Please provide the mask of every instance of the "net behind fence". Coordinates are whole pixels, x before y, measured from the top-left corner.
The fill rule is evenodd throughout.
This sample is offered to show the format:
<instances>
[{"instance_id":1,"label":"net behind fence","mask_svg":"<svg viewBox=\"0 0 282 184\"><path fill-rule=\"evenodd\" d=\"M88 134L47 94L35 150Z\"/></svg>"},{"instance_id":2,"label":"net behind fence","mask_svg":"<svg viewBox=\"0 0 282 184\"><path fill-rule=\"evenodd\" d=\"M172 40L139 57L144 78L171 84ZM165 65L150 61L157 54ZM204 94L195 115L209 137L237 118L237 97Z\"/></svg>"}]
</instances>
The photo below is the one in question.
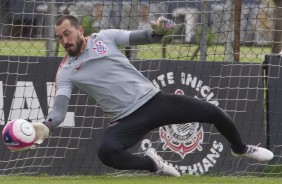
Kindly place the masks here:
<instances>
[{"instance_id":1,"label":"net behind fence","mask_svg":"<svg viewBox=\"0 0 282 184\"><path fill-rule=\"evenodd\" d=\"M280 56L270 54L274 44L282 42L274 39L278 7L273 1L243 1L239 9L229 0L199 1L195 0L177 1L134 0L130 1L108 0L99 1L45 0L26 1L20 0L0 1L0 131L9 120L18 118L29 119L33 122L42 122L53 106L55 86L54 82L58 66L66 51L57 43L54 33L54 22L63 14L75 15L82 23L86 35L104 29L123 29L130 30L151 28L149 22L162 15L175 21L176 27L172 35L153 45L127 46L120 48L134 66L157 87L167 92L182 95L187 95L207 101L225 110L234 120L244 140L250 144L259 144L274 151L275 157L271 163L259 163L251 160L232 157L228 143L213 126L196 122L183 125L176 124L158 128L151 132L129 151L140 156L149 148L154 148L166 161L184 174L200 175L205 174L232 175L281 176L281 128L280 83L282 79L280 75L281 61ZM74 89L65 120L38 149L21 153L10 153L0 141L0 175L29 175L47 173L51 175L100 174L149 174L145 172L117 170L107 167L100 162L97 155L97 148L102 132L109 122L96 102L87 98L83 91ZM234 16L240 9L239 20Z\"/></svg>"}]
</instances>

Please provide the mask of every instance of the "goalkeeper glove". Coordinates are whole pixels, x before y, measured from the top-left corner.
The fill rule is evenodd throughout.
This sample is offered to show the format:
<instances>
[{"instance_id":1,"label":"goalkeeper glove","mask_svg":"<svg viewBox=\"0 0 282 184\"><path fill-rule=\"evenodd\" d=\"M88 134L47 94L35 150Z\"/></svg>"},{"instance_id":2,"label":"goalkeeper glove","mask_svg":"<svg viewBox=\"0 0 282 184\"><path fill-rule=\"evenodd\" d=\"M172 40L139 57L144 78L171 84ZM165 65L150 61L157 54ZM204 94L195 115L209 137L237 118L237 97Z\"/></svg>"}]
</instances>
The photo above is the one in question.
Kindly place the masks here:
<instances>
[{"instance_id":1,"label":"goalkeeper glove","mask_svg":"<svg viewBox=\"0 0 282 184\"><path fill-rule=\"evenodd\" d=\"M158 18L157 21L151 21L151 26L155 34L162 36L164 36L171 35L173 32L174 27L175 29L175 23L173 21L166 18L162 16Z\"/></svg>"},{"instance_id":2,"label":"goalkeeper glove","mask_svg":"<svg viewBox=\"0 0 282 184\"><path fill-rule=\"evenodd\" d=\"M34 143L35 147L43 142L45 138L46 139L49 135L50 133L50 129L47 126L42 123L32 123L33 126L35 130L35 141Z\"/></svg>"}]
</instances>

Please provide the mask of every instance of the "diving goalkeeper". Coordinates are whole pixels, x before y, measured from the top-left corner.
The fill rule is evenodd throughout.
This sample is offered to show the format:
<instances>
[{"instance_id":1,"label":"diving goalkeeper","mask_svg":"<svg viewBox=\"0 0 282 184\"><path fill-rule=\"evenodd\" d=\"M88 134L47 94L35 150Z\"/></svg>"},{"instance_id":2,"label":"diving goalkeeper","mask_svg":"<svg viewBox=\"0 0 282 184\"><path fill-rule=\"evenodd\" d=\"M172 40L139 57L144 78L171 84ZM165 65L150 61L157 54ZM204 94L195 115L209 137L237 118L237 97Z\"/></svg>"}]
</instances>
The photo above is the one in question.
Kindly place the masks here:
<instances>
[{"instance_id":1,"label":"diving goalkeeper","mask_svg":"<svg viewBox=\"0 0 282 184\"><path fill-rule=\"evenodd\" d=\"M158 127L175 123L180 124L190 122L210 123L214 125L217 129L229 142L234 156L250 158L260 161L270 161L273 157L273 153L264 148L246 144L241 138L239 133L232 119L222 110L218 107L207 102L184 95L180 95L168 94L158 89L132 65L129 61L120 51L118 45L137 45L154 43L161 40L163 36L170 34L174 26L173 22L163 17L158 18L158 20L151 22L152 29L128 31L116 29L102 30L98 33L94 33L86 37L84 35L84 30L75 17L66 15L59 18L56 23L55 28L56 37L61 45L65 48L67 54L62 61L57 72L56 81L56 94L52 110L43 123L33 123L36 133L36 144L41 144L58 125L63 122L67 111L70 97L72 92L73 86L76 86L85 92L90 98L94 98L101 107L106 115L111 118L111 122L103 134L99 145L98 154L101 161L107 166L123 170L146 170L170 176L180 176L180 173L173 167L164 163L161 157L153 151L149 149L143 157L131 154L127 150L135 145L150 131Z\"/></svg>"}]
</instances>

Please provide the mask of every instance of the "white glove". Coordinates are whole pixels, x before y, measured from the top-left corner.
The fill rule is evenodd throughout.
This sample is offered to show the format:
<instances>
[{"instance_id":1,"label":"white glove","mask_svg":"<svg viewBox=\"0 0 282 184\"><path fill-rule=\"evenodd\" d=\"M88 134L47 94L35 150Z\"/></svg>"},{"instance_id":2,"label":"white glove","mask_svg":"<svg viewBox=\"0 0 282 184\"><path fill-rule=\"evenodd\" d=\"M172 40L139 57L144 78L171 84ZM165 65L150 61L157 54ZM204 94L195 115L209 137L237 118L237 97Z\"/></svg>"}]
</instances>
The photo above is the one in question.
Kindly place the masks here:
<instances>
[{"instance_id":1,"label":"white glove","mask_svg":"<svg viewBox=\"0 0 282 184\"><path fill-rule=\"evenodd\" d=\"M166 18L162 16L158 18L157 21L151 21L151 26L153 30L156 34L164 36L167 35L171 35L173 32L174 27L175 29L175 23L173 21Z\"/></svg>"},{"instance_id":2,"label":"white glove","mask_svg":"<svg viewBox=\"0 0 282 184\"><path fill-rule=\"evenodd\" d=\"M32 123L33 126L35 130L35 140L34 144L35 146L41 144L44 140L45 139L49 136L50 132L50 130L47 126L42 123Z\"/></svg>"},{"instance_id":3,"label":"white glove","mask_svg":"<svg viewBox=\"0 0 282 184\"><path fill-rule=\"evenodd\" d=\"M279 55L282 56L282 49L281 52L280 51Z\"/></svg>"}]
</instances>

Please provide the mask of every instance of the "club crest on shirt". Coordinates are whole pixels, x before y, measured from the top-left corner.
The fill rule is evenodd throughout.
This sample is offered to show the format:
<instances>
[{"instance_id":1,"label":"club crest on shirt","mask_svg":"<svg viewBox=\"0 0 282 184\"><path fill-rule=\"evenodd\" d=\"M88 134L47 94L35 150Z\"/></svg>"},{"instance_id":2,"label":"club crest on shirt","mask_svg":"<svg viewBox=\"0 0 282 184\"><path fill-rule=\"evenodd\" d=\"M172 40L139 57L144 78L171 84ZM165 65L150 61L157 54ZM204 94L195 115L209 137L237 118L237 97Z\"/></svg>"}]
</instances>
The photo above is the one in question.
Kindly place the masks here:
<instances>
[{"instance_id":1,"label":"club crest on shirt","mask_svg":"<svg viewBox=\"0 0 282 184\"><path fill-rule=\"evenodd\" d=\"M97 54L101 56L102 55L106 54L108 52L108 48L107 47L102 41L98 41L98 42L93 44L95 45L93 48L94 52L95 50Z\"/></svg>"}]
</instances>

